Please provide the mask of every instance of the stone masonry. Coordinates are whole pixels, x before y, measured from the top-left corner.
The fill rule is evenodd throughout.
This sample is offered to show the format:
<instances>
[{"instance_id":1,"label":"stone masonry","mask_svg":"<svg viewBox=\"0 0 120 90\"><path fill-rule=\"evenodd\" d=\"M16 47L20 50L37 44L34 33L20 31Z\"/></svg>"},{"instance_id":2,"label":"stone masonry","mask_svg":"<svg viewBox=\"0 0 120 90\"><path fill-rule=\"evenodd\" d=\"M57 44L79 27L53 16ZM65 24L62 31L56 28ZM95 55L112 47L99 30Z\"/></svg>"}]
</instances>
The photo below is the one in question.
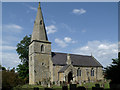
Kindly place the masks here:
<instances>
[{"instance_id":1,"label":"stone masonry","mask_svg":"<svg viewBox=\"0 0 120 90\"><path fill-rule=\"evenodd\" d=\"M64 81L69 83L70 81L79 82L93 82L99 80L103 80L103 73L102 66L92 55L90 56L80 55L63 53L53 52L51 52L51 42L48 41L47 34L45 29L45 25L44 22L40 5L40 3L39 3L37 15L35 20L34 25L33 31L31 39L31 43L29 46L29 84L37 84L47 82L54 82L59 83L60 81Z\"/></svg>"}]
</instances>

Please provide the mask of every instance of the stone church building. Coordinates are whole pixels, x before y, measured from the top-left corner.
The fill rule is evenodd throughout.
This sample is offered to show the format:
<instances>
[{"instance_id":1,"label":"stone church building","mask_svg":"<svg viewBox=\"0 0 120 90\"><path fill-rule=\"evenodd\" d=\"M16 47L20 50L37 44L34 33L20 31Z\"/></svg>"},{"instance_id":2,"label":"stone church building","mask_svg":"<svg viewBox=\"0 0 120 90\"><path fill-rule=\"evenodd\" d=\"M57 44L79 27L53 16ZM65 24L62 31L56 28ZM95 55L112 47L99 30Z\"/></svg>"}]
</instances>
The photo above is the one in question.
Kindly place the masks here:
<instances>
[{"instance_id":1,"label":"stone church building","mask_svg":"<svg viewBox=\"0 0 120 90\"><path fill-rule=\"evenodd\" d=\"M48 40L46 31L44 22L40 5L40 2L39 5L36 18L34 22L34 26L32 35L31 40L31 42L29 46L29 84L36 84L40 82L50 81L53 82L57 82L64 81L69 83L70 81L83 82L94 81L101 80L103 79L103 75L102 66L92 55L90 56L84 55L80 55L64 53L52 52L51 49L51 42L49 41Z\"/></svg>"}]
</instances>

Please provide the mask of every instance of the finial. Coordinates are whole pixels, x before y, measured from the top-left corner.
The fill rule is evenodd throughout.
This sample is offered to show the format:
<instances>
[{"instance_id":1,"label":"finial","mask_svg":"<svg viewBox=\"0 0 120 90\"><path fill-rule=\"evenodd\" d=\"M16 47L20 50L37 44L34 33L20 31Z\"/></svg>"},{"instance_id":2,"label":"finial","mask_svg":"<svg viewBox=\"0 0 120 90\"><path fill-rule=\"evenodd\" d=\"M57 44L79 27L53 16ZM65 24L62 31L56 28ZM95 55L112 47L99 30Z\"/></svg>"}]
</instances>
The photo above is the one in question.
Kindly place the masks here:
<instances>
[{"instance_id":1,"label":"finial","mask_svg":"<svg viewBox=\"0 0 120 90\"><path fill-rule=\"evenodd\" d=\"M39 8L40 6L40 1L39 3Z\"/></svg>"}]
</instances>

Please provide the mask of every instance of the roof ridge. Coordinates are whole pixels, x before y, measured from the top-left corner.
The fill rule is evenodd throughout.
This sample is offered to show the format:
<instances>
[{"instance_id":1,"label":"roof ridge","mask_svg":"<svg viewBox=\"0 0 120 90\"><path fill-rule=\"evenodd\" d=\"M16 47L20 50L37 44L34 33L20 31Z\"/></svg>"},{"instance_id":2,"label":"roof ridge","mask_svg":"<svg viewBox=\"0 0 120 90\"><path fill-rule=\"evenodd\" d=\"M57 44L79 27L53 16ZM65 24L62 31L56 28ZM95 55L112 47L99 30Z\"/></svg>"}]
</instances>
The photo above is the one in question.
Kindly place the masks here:
<instances>
[{"instance_id":1,"label":"roof ridge","mask_svg":"<svg viewBox=\"0 0 120 90\"><path fill-rule=\"evenodd\" d=\"M62 54L66 54L68 53L56 52L51 52L54 53L58 53Z\"/></svg>"},{"instance_id":2,"label":"roof ridge","mask_svg":"<svg viewBox=\"0 0 120 90\"><path fill-rule=\"evenodd\" d=\"M93 56L90 56L82 55L70 54L71 60L72 63L73 61L72 65L77 65L82 66L80 65L85 66L94 66L103 67L101 63L100 64L98 60L97 62L97 58L96 60ZM54 56L52 56L53 63L57 65L58 63L58 65L61 64L61 65L66 64L67 57L67 53L54 52L50 53Z\"/></svg>"},{"instance_id":3,"label":"roof ridge","mask_svg":"<svg viewBox=\"0 0 120 90\"><path fill-rule=\"evenodd\" d=\"M66 64L68 65L63 66L59 71L59 72L63 72L71 65Z\"/></svg>"},{"instance_id":4,"label":"roof ridge","mask_svg":"<svg viewBox=\"0 0 120 90\"><path fill-rule=\"evenodd\" d=\"M88 55L84 55L76 54L66 53L58 52L51 52L54 53L65 54L76 55L81 56L83 56L92 57Z\"/></svg>"}]
</instances>

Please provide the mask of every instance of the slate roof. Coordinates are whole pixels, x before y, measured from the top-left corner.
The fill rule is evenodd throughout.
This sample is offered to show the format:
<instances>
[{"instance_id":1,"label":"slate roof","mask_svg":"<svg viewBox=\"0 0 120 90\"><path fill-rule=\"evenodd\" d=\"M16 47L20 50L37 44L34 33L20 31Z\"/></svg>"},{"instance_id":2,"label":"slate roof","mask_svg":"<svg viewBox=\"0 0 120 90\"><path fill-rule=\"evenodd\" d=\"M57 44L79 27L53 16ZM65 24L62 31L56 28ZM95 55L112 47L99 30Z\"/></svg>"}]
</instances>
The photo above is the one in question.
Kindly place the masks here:
<instances>
[{"instance_id":1,"label":"slate roof","mask_svg":"<svg viewBox=\"0 0 120 90\"><path fill-rule=\"evenodd\" d=\"M102 66L93 56L79 55L73 54L69 54L71 59L71 62L73 66L80 66L93 67L102 67ZM68 64L66 64L67 58L67 53L64 53L52 52L52 59L53 65L60 65L64 66Z\"/></svg>"},{"instance_id":2,"label":"slate roof","mask_svg":"<svg viewBox=\"0 0 120 90\"><path fill-rule=\"evenodd\" d=\"M63 53L60 53L52 52L52 60L54 65L63 65L63 66L68 64L66 64L67 58L67 54Z\"/></svg>"},{"instance_id":3,"label":"slate roof","mask_svg":"<svg viewBox=\"0 0 120 90\"><path fill-rule=\"evenodd\" d=\"M59 72L63 72L71 65L66 65L61 69L60 68Z\"/></svg>"}]
</instances>

